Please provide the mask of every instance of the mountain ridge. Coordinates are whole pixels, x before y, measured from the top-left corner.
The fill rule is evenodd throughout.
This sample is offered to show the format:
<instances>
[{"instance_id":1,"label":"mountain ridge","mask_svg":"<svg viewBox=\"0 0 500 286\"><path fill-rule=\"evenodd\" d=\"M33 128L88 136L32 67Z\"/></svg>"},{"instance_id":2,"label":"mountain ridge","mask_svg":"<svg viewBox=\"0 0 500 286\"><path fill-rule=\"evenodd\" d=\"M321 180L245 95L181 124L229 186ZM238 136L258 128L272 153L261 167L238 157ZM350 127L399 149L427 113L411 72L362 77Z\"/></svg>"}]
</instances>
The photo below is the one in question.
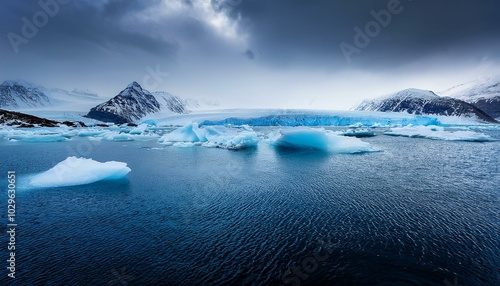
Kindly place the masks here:
<instances>
[{"instance_id":1,"label":"mountain ridge","mask_svg":"<svg viewBox=\"0 0 500 286\"><path fill-rule=\"evenodd\" d=\"M498 123L495 119L479 108L469 103L455 98L447 97L441 97L431 91L412 88L408 89L374 99L366 100L353 109L360 111L400 112L406 112L410 114L421 115L440 115L447 116L470 117L475 117L480 120L490 123Z\"/></svg>"}]
</instances>

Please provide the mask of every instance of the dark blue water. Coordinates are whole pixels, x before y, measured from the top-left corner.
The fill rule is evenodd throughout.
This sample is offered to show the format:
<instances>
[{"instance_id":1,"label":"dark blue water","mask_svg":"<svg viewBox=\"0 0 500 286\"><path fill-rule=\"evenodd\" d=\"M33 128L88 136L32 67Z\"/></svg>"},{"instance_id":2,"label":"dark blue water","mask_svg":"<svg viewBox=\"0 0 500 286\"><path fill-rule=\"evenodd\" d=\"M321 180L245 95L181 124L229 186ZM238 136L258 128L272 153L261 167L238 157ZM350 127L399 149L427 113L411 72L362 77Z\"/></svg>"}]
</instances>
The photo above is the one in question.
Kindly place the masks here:
<instances>
[{"instance_id":1,"label":"dark blue water","mask_svg":"<svg viewBox=\"0 0 500 286\"><path fill-rule=\"evenodd\" d=\"M8 278L5 267L0 278L1 285L289 285L308 285L500 285L500 265L500 142L480 143L439 141L379 135L365 139L385 152L354 155L336 155L313 151L278 149L261 144L257 149L233 151L200 147L151 149L159 146L153 142L104 142L95 146L82 139L59 143L2 143L0 149L2 177L10 168L19 175L45 171L78 151L97 161L125 161L132 170L127 180L64 188L19 191L17 195L17 271L15 280ZM6 230L7 200L5 191L0 203L2 224L1 261L8 259ZM491 135L500 139L498 132Z\"/></svg>"}]
</instances>

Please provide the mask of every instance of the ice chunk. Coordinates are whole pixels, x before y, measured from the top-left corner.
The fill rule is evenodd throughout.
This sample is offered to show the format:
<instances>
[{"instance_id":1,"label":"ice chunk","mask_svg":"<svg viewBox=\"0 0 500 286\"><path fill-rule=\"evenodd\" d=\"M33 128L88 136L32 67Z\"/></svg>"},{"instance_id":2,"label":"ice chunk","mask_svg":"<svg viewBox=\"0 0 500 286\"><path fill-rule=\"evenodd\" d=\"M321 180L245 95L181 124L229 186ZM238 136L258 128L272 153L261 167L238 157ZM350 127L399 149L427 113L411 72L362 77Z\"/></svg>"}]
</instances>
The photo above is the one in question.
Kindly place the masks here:
<instances>
[{"instance_id":1,"label":"ice chunk","mask_svg":"<svg viewBox=\"0 0 500 286\"><path fill-rule=\"evenodd\" d=\"M160 138L160 142L166 143L169 142L206 142L207 140L205 136L205 131L200 129L197 123L192 123L177 129L167 134Z\"/></svg>"},{"instance_id":2,"label":"ice chunk","mask_svg":"<svg viewBox=\"0 0 500 286\"><path fill-rule=\"evenodd\" d=\"M69 157L47 171L34 175L30 177L28 185L32 188L62 187L89 184L100 181L121 179L126 176L131 170L126 163L113 161L109 161L104 163L98 162L91 159L73 157Z\"/></svg>"},{"instance_id":3,"label":"ice chunk","mask_svg":"<svg viewBox=\"0 0 500 286\"><path fill-rule=\"evenodd\" d=\"M340 131L338 134L340 135L354 137L360 138L363 137L371 137L375 136L375 133L373 131L366 129L347 129L349 130Z\"/></svg>"},{"instance_id":4,"label":"ice chunk","mask_svg":"<svg viewBox=\"0 0 500 286\"><path fill-rule=\"evenodd\" d=\"M282 130L278 133L273 133L268 136L271 144L279 147L283 147L303 149L312 149L335 153L358 153L378 151L371 147L369 143L359 140L361 139L342 136L323 129L315 129L300 127L299 127Z\"/></svg>"},{"instance_id":5,"label":"ice chunk","mask_svg":"<svg viewBox=\"0 0 500 286\"><path fill-rule=\"evenodd\" d=\"M120 133L110 132L106 134L104 134L104 135L101 139L105 141L114 141L123 142L130 141L134 141L134 137L131 135L124 133Z\"/></svg>"},{"instance_id":6,"label":"ice chunk","mask_svg":"<svg viewBox=\"0 0 500 286\"><path fill-rule=\"evenodd\" d=\"M241 129L224 127L225 126L215 126L199 127L197 123L193 123L177 129L163 136L159 141L164 144L182 147L200 145L207 147L213 147L229 149L242 149L257 146L259 139L257 135L250 127L246 126Z\"/></svg>"},{"instance_id":7,"label":"ice chunk","mask_svg":"<svg viewBox=\"0 0 500 286\"><path fill-rule=\"evenodd\" d=\"M64 136L56 134L46 134L48 135L40 134L18 134L20 135L15 135L9 136L9 140L12 140L26 142L60 142L68 140L68 138Z\"/></svg>"},{"instance_id":8,"label":"ice chunk","mask_svg":"<svg viewBox=\"0 0 500 286\"><path fill-rule=\"evenodd\" d=\"M252 147L256 147L258 145L259 139L256 133L247 126L243 128L243 131L238 131L240 130L232 128L228 128L221 126L212 126L204 128L206 131L205 137L208 141L203 146L211 147L215 147L229 149L240 149Z\"/></svg>"},{"instance_id":9,"label":"ice chunk","mask_svg":"<svg viewBox=\"0 0 500 286\"><path fill-rule=\"evenodd\" d=\"M146 124L152 126L157 126L157 122L155 120L149 119L148 120L144 120L143 119L142 124Z\"/></svg>"},{"instance_id":10,"label":"ice chunk","mask_svg":"<svg viewBox=\"0 0 500 286\"><path fill-rule=\"evenodd\" d=\"M471 131L446 131L443 127L437 126L405 126L407 127L396 128L392 128L390 132L386 132L383 134L394 136L398 136L420 138L425 138L437 140L462 141L481 142L496 141L496 139L484 134Z\"/></svg>"},{"instance_id":11,"label":"ice chunk","mask_svg":"<svg viewBox=\"0 0 500 286\"><path fill-rule=\"evenodd\" d=\"M89 129L90 130L83 130L79 132L78 131L78 136L81 137L90 137L97 136L102 134L102 131Z\"/></svg>"},{"instance_id":12,"label":"ice chunk","mask_svg":"<svg viewBox=\"0 0 500 286\"><path fill-rule=\"evenodd\" d=\"M144 133L148 127L148 125L146 124L142 124L138 126L130 131L129 133L133 135L139 135Z\"/></svg>"}]
</instances>

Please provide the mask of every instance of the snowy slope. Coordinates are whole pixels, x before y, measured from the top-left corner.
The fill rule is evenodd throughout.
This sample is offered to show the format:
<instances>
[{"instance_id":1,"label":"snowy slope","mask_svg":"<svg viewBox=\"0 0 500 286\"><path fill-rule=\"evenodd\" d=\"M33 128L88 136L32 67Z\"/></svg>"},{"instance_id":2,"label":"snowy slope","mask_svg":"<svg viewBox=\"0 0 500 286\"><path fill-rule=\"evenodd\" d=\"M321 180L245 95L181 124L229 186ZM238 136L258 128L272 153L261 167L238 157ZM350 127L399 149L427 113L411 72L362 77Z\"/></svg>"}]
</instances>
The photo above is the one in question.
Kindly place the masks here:
<instances>
[{"instance_id":1,"label":"snowy slope","mask_svg":"<svg viewBox=\"0 0 500 286\"><path fill-rule=\"evenodd\" d=\"M188 113L189 111L187 107L186 101L178 97L167 92L158 91L152 93L153 95L159 103L161 107L161 110L166 110L170 111L174 113L183 114Z\"/></svg>"},{"instance_id":2,"label":"snowy slope","mask_svg":"<svg viewBox=\"0 0 500 286\"><path fill-rule=\"evenodd\" d=\"M49 98L43 91L38 88L34 86L24 84L14 81L4 81L0 86L0 108L16 109L25 108L32 108L48 106L52 104L51 100Z\"/></svg>"},{"instance_id":3,"label":"snowy slope","mask_svg":"<svg viewBox=\"0 0 500 286\"><path fill-rule=\"evenodd\" d=\"M500 120L500 75L489 77L476 80L455 86L442 92L443 95L456 98L472 104L479 108L498 120Z\"/></svg>"},{"instance_id":4,"label":"snowy slope","mask_svg":"<svg viewBox=\"0 0 500 286\"><path fill-rule=\"evenodd\" d=\"M24 81L5 81L0 86L0 108L21 111L28 113L39 110L52 111L78 111L82 112L87 110L98 103L107 99L105 99L90 91L86 90L83 91L79 90L68 91L56 88L47 88L39 85Z\"/></svg>"},{"instance_id":5,"label":"snowy slope","mask_svg":"<svg viewBox=\"0 0 500 286\"><path fill-rule=\"evenodd\" d=\"M371 100L365 100L354 110L363 111L398 112L405 112L418 115L435 115L454 116L474 118L488 122L496 122L493 118L478 108L464 101L448 97L441 97L430 91L415 89L406 89L390 95Z\"/></svg>"}]
</instances>

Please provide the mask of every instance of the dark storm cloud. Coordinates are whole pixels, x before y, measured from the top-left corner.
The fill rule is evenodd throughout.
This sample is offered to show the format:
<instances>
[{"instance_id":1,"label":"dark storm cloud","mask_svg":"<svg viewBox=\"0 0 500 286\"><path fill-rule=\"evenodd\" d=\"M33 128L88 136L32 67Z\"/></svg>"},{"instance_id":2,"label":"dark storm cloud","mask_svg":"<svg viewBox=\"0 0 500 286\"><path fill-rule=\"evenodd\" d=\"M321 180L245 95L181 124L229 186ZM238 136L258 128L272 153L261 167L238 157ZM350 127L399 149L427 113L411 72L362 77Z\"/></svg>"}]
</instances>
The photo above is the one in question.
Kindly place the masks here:
<instances>
[{"instance_id":1,"label":"dark storm cloud","mask_svg":"<svg viewBox=\"0 0 500 286\"><path fill-rule=\"evenodd\" d=\"M360 53L352 56L352 64L360 67L402 64L437 53L471 56L475 54L499 58L500 1L491 0L476 1L462 0L455 1L433 0L400 0L400 4L402 11L398 14L393 14L387 27L381 27L380 31ZM346 61L338 44L345 42L354 46L355 26L364 30L367 23L374 20L371 11L386 10L391 0L358 1L282 0L267 1L263 0L246 0L234 8L233 16L241 16L251 36L249 44L260 52L266 60L282 65L292 64L296 62L311 62L315 63L329 61L330 65L345 66Z\"/></svg>"},{"instance_id":2,"label":"dark storm cloud","mask_svg":"<svg viewBox=\"0 0 500 286\"><path fill-rule=\"evenodd\" d=\"M123 19L132 14L137 14L159 1L148 1L148 6L140 1L114 1L97 2L77 1L59 5L59 12L48 20L47 24L40 28L36 36L29 40L28 44L18 44L18 52L33 51L42 54L50 51L49 47L57 42L57 53L69 50L73 53L80 54L98 55L104 50L111 50L117 52L125 52L131 49L136 49L151 53L163 53L170 54L174 53L177 47L175 42L170 42L161 38L156 38L138 29L132 30L123 24ZM33 16L44 9L35 1L6 1L10 9L1 9L0 15L4 20L0 29L3 35L14 33L23 37L22 27L26 24L20 19L25 18L33 23ZM5 50L12 50L12 43L8 37L6 41L2 41L2 45Z\"/></svg>"},{"instance_id":3,"label":"dark storm cloud","mask_svg":"<svg viewBox=\"0 0 500 286\"><path fill-rule=\"evenodd\" d=\"M432 0L379 0L365 1L335 0L210 0L214 10L224 11L239 23L239 32L247 34L248 44L245 50L258 51L262 62L281 66L296 65L326 65L334 69L402 64L437 53L495 58L499 56L497 45L500 38L500 2L493 0L472 1L466 0L444 1ZM188 39L195 45L202 46L207 54L216 49L219 42L201 22L186 15L155 21L134 21L133 19L144 15L148 9L159 7L161 0L145 1L133 0L129 1L109 0L105 1L73 1L60 7L61 12L49 19L49 23L40 30L41 37L31 40L29 45L20 43L18 51L60 56L66 53L83 56L107 56L109 52L126 55L142 51L150 56L175 57L182 47L179 38ZM21 1L7 0L0 12L0 31L4 36L11 32L21 35L22 17L30 19L40 8L37 1ZM374 20L372 13L387 10L388 3L398 2L402 12L392 15L387 27L382 27L375 37L369 37L369 44L361 49L355 45L355 26L364 31L367 23ZM351 54L352 62L349 66L339 45L343 42L357 48L356 52ZM8 38L4 37L0 46L2 54L6 55L13 50ZM178 0L186 6L193 6L194 0ZM246 53L248 58L254 58L254 52ZM53 48L57 41L57 49Z\"/></svg>"}]
</instances>

